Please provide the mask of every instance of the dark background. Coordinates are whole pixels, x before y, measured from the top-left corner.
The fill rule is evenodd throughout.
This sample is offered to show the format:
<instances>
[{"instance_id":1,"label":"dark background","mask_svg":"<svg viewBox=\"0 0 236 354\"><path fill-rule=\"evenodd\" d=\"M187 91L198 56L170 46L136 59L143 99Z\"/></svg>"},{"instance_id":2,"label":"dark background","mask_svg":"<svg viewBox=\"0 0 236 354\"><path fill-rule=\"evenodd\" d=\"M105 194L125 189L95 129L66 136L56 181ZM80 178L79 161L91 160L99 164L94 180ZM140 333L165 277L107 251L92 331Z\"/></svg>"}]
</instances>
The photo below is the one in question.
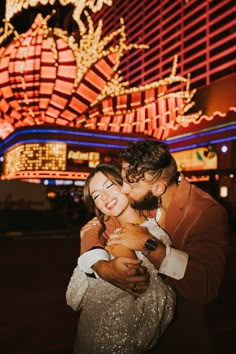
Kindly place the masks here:
<instances>
[{"instance_id":1,"label":"dark background","mask_svg":"<svg viewBox=\"0 0 236 354\"><path fill-rule=\"evenodd\" d=\"M65 297L66 289L73 271L77 263L77 258L79 254L79 234L61 233L47 235L41 234L28 236L19 235L4 237L0 237L0 277L1 281L0 304L0 354L72 354L73 342L75 337L78 314L67 306ZM236 246L235 239L236 235L232 234L224 282L218 299L209 306L207 314L214 342L215 354L235 354L236 320L236 307L235 303L236 295L236 275L235 271L236 263Z\"/></svg>"}]
</instances>

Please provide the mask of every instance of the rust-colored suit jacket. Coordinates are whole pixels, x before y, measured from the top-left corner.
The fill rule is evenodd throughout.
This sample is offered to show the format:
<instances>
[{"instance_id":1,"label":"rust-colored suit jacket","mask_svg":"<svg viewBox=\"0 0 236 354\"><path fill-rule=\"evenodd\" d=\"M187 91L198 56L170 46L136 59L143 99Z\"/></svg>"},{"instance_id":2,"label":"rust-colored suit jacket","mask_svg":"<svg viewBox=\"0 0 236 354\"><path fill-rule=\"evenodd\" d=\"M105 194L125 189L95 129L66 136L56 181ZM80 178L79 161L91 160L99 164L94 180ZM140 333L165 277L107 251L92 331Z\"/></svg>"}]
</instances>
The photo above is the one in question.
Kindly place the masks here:
<instances>
[{"instance_id":1,"label":"rust-colored suit jacket","mask_svg":"<svg viewBox=\"0 0 236 354\"><path fill-rule=\"evenodd\" d=\"M228 217L224 208L208 194L189 182L183 177L166 214L165 229L171 237L174 248L184 251L189 254L189 259L184 278L180 280L166 278L166 281L173 286L177 294L177 300L176 317L172 324L161 339L157 348L150 353L163 354L206 354L211 353L208 332L207 320L205 316L205 306L217 298L224 274L226 254L229 237L228 222ZM102 239L98 240L96 227L86 233L81 240L81 253L95 246L100 246L104 243ZM107 234L111 233L119 225L116 220L112 219L107 223ZM150 216L154 216L157 211L152 211Z\"/></svg>"}]
</instances>

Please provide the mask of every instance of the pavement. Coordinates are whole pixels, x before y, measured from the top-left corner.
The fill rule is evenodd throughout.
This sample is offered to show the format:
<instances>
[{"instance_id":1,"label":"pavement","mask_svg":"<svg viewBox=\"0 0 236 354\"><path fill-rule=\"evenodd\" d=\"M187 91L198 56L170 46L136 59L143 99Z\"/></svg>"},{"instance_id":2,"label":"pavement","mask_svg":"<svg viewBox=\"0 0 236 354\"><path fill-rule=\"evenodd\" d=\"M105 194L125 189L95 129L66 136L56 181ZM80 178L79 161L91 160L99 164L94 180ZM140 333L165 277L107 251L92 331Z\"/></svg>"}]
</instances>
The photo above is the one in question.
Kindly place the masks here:
<instances>
[{"instance_id":1,"label":"pavement","mask_svg":"<svg viewBox=\"0 0 236 354\"><path fill-rule=\"evenodd\" d=\"M77 313L66 305L65 294L68 282L76 265L80 244L78 235L64 234L55 233L48 236L40 233L31 237L20 234L0 238L0 336L0 354L72 354L74 340L78 317ZM215 354L235 354L236 327L236 232L232 237L224 282L218 299L209 307L208 317L215 344Z\"/></svg>"}]
</instances>

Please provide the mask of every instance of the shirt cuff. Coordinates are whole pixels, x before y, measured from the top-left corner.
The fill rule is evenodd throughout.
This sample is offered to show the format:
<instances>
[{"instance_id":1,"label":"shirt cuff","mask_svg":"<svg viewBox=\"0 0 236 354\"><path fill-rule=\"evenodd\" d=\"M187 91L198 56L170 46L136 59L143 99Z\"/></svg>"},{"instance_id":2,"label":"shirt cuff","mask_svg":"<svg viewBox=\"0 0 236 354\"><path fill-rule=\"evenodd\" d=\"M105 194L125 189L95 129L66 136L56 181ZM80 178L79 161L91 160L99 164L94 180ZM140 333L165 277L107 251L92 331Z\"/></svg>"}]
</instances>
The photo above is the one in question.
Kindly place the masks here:
<instances>
[{"instance_id":1,"label":"shirt cuff","mask_svg":"<svg viewBox=\"0 0 236 354\"><path fill-rule=\"evenodd\" d=\"M92 268L93 265L100 260L103 260L108 261L111 259L110 255L106 250L102 249L93 249L82 254L78 259L78 264L82 270L86 273L92 274L93 272L98 278L98 276L94 271Z\"/></svg>"},{"instance_id":2,"label":"shirt cuff","mask_svg":"<svg viewBox=\"0 0 236 354\"><path fill-rule=\"evenodd\" d=\"M184 276L188 261L189 255L185 252L172 248L168 245L166 248L166 256L162 262L160 267L159 269L159 273L160 273L178 280L182 279Z\"/></svg>"}]
</instances>

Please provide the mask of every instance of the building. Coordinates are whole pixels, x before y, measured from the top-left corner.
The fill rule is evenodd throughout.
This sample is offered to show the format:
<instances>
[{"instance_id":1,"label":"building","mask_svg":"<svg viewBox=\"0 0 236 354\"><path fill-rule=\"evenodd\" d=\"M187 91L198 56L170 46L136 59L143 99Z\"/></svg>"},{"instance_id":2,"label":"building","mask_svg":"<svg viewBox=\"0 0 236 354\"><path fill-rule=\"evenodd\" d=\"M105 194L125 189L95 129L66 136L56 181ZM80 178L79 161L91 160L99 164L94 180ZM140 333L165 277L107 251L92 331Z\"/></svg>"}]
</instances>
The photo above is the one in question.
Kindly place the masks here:
<instances>
[{"instance_id":1,"label":"building","mask_svg":"<svg viewBox=\"0 0 236 354\"><path fill-rule=\"evenodd\" d=\"M72 180L83 181L93 163L90 159L97 162L105 158L116 159L120 146L126 146L128 142L145 137L165 140L178 161L179 167L187 176L227 204L234 205L236 201L235 189L236 117L235 106L236 67L234 52L235 2L230 0L216 1L178 0L174 1L104 0L98 10L91 0L89 9L90 15L86 17L80 12L76 22L73 14L75 0L68 0L60 11L61 0L56 1L47 8L38 1L35 7L23 11L23 6L28 0L23 0L16 10L13 0L7 0L6 16L15 29L20 25L23 36L17 37L9 26L8 51L1 47L2 97L0 108L2 137L3 178L21 178L43 182ZM66 35L58 30L53 32L53 38L57 35L50 59L38 59L39 46L32 46L36 31L42 35L41 55L49 50L43 38L51 38L50 28L60 27L67 31ZM78 53L77 42L86 55L74 58L69 56L61 63L60 53L67 53L62 42L73 34L75 42L68 44L73 53ZM96 60L89 54L94 42L85 35L87 27L93 35L93 41L103 45L103 51L96 50ZM42 18L32 25L39 12L44 16L56 7L58 16L48 19L48 28ZM46 160L53 151L61 151L64 161L60 158L53 166ZM63 69L68 71L69 79L65 85ZM46 165L42 167L38 156L42 156ZM77 70L79 58L81 65L81 73ZM40 80L45 85L32 85ZM8 93L9 85L15 99ZM24 16L25 21L18 22L20 16ZM125 81L129 82L128 90L124 85ZM5 38L1 45L6 49ZM40 33L47 27L47 34ZM46 74L45 66L51 69ZM76 90L73 100L71 93ZM21 160L21 165L13 163ZM8 78L4 76L7 68ZM101 42L106 37L108 42ZM108 49L108 56L103 55ZM122 72L123 81L119 79ZM102 28L99 22L102 18ZM18 53L13 58L12 53ZM51 91L50 85L55 88Z\"/></svg>"}]
</instances>

